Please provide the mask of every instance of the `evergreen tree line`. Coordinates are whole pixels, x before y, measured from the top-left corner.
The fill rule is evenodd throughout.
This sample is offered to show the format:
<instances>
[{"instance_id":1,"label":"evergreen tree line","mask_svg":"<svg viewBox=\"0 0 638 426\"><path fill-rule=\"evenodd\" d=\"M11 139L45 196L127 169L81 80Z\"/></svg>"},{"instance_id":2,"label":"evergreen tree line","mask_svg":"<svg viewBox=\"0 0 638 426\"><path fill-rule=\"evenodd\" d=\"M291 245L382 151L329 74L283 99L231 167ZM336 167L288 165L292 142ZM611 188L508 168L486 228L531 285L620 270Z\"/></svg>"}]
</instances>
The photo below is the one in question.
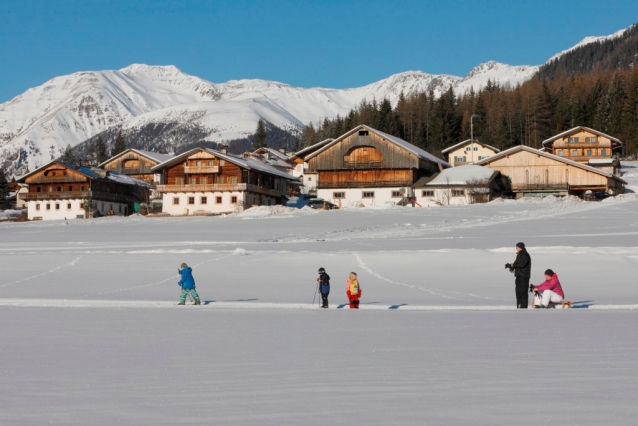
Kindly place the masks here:
<instances>
[{"instance_id":1,"label":"evergreen tree line","mask_svg":"<svg viewBox=\"0 0 638 426\"><path fill-rule=\"evenodd\" d=\"M473 119L474 138L502 150L521 144L540 149L543 140L576 126L587 126L616 137L624 142L623 155L635 155L638 147L638 66L629 69L599 70L586 74L569 75L566 71L559 71L553 79L536 77L511 89L489 81L478 93L471 90L466 94L458 96L450 89L437 98L433 92L412 94L408 96L401 95L395 107L386 98L381 103L364 101L344 117L338 116L334 119L324 119L320 126L308 125L300 139L303 148L328 138L336 138L356 126L364 124L403 139L436 155L449 146L470 138L470 117L475 114L479 116Z\"/></svg>"}]
</instances>

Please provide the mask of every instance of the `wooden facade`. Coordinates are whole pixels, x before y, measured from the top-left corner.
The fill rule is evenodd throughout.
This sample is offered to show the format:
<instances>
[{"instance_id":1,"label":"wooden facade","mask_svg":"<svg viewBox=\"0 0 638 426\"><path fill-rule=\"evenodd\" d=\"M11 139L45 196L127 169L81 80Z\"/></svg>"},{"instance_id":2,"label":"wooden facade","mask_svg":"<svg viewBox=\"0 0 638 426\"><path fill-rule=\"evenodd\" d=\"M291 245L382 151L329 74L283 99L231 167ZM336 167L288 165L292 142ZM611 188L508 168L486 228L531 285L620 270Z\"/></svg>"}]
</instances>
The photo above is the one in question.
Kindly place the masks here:
<instances>
[{"instance_id":1,"label":"wooden facade","mask_svg":"<svg viewBox=\"0 0 638 426\"><path fill-rule=\"evenodd\" d=\"M625 181L609 173L554 155L521 145L502 152L490 158L481 161L477 164L499 171L503 175L509 178L511 190L519 196L536 193L581 194L588 190L597 191L608 191L614 194L623 193Z\"/></svg>"},{"instance_id":2,"label":"wooden facade","mask_svg":"<svg viewBox=\"0 0 638 426\"><path fill-rule=\"evenodd\" d=\"M100 164L99 167L111 172L121 173L146 182L153 183L155 179L155 173L150 169L173 156L162 154L152 153L140 150L132 149L127 150L115 156Z\"/></svg>"},{"instance_id":3,"label":"wooden facade","mask_svg":"<svg viewBox=\"0 0 638 426\"><path fill-rule=\"evenodd\" d=\"M546 140L543 143L544 150L549 153L584 164L588 164L590 160L595 160L610 159L622 149L622 142L615 138L590 128L580 126L569 130Z\"/></svg>"}]
</instances>

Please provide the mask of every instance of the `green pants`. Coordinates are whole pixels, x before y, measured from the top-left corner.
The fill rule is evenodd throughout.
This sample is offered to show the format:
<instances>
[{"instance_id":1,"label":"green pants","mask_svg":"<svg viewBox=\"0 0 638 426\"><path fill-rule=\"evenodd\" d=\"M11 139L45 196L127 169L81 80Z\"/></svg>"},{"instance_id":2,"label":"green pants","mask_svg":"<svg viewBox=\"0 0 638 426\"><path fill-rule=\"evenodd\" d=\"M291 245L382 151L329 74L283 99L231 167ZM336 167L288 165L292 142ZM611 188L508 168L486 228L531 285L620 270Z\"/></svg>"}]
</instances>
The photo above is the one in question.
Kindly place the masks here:
<instances>
[{"instance_id":1,"label":"green pants","mask_svg":"<svg viewBox=\"0 0 638 426\"><path fill-rule=\"evenodd\" d=\"M190 293L193 298L196 302L200 302L199 296L196 290L197 289L186 289L182 288L182 290L180 298L180 303L185 303L186 297L187 299L187 294L189 294Z\"/></svg>"}]
</instances>

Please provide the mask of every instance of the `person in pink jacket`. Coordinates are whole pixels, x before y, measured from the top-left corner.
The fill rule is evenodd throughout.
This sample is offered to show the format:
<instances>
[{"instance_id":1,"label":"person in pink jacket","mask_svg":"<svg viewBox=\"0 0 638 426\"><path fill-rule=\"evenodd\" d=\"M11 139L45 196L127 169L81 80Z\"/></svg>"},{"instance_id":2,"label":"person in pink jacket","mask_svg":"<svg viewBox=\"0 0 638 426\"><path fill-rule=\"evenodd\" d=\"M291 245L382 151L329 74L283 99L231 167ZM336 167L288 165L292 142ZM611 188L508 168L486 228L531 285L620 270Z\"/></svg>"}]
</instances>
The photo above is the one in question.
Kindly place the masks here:
<instances>
[{"instance_id":1,"label":"person in pink jacket","mask_svg":"<svg viewBox=\"0 0 638 426\"><path fill-rule=\"evenodd\" d=\"M545 282L536 286L532 286L532 288L536 293L534 304L534 308L547 308L550 303L561 303L565 297L557 275L551 269L545 270Z\"/></svg>"},{"instance_id":2,"label":"person in pink jacket","mask_svg":"<svg viewBox=\"0 0 638 426\"><path fill-rule=\"evenodd\" d=\"M359 309L359 300L362 294L360 286L357 278L357 274L352 271L346 283L346 293L348 297L350 304L350 309Z\"/></svg>"}]
</instances>

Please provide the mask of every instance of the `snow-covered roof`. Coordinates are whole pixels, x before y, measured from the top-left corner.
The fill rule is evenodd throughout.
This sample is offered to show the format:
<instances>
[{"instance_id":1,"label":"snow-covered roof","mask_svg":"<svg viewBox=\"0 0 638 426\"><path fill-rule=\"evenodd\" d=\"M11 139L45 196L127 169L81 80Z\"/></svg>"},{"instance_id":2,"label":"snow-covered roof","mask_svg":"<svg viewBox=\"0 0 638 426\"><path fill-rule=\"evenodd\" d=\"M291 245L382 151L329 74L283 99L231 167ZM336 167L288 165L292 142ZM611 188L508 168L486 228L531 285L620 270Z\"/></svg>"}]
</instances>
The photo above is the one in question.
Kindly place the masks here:
<instances>
[{"instance_id":1,"label":"snow-covered roof","mask_svg":"<svg viewBox=\"0 0 638 426\"><path fill-rule=\"evenodd\" d=\"M184 160L197 152L205 151L213 155L218 158L222 159L236 165L247 169L254 170L280 177L285 179L295 181L299 179L297 178L251 157L240 157L230 154L224 154L215 150L207 148L194 148L170 159L153 167L150 171L158 171L166 167L180 162Z\"/></svg>"},{"instance_id":2,"label":"snow-covered roof","mask_svg":"<svg viewBox=\"0 0 638 426\"><path fill-rule=\"evenodd\" d=\"M617 143L620 146L622 146L622 142L618 139L597 130L592 129L584 126L578 126L563 132L543 141L542 143L543 147L548 145L555 140L562 138L568 135L578 131L587 131L600 136L608 138L613 142Z\"/></svg>"},{"instance_id":3,"label":"snow-covered roof","mask_svg":"<svg viewBox=\"0 0 638 426\"><path fill-rule=\"evenodd\" d=\"M335 139L329 138L324 140L305 148L299 151L294 154L294 157L300 157L304 155L305 153L316 150L325 145L333 141Z\"/></svg>"},{"instance_id":4,"label":"snow-covered roof","mask_svg":"<svg viewBox=\"0 0 638 426\"><path fill-rule=\"evenodd\" d=\"M26 178L54 164L58 164L82 174L94 180L110 181L125 184L139 186L150 187L150 184L141 180L116 172L107 172L101 169L95 170L85 166L79 166L54 160L54 161L40 167L32 172L26 174L19 178L17 182L24 182Z\"/></svg>"},{"instance_id":5,"label":"snow-covered roof","mask_svg":"<svg viewBox=\"0 0 638 426\"><path fill-rule=\"evenodd\" d=\"M156 161L160 163L164 162L174 157L174 155L166 154L162 154L154 152L142 150L130 148L108 159L102 163L97 166L101 167L104 165L125 154L130 152L134 152L149 159Z\"/></svg>"},{"instance_id":6,"label":"snow-covered roof","mask_svg":"<svg viewBox=\"0 0 638 426\"><path fill-rule=\"evenodd\" d=\"M282 152L278 150L268 147L263 147L255 150L253 153L259 155L259 151L263 150L268 151L271 155L275 155L276 156L282 160L289 160L290 158L289 156Z\"/></svg>"},{"instance_id":7,"label":"snow-covered roof","mask_svg":"<svg viewBox=\"0 0 638 426\"><path fill-rule=\"evenodd\" d=\"M608 159L590 159L587 164L606 165L611 165L616 161L618 160L610 158Z\"/></svg>"},{"instance_id":8,"label":"snow-covered roof","mask_svg":"<svg viewBox=\"0 0 638 426\"><path fill-rule=\"evenodd\" d=\"M564 157L562 157L545 152L523 145L518 145L495 155L479 161L474 164L479 165L486 165L503 157L511 155L520 151L527 151L527 152L543 156L576 167L617 180L625 184L628 183L614 175L603 170L570 160Z\"/></svg>"},{"instance_id":9,"label":"snow-covered roof","mask_svg":"<svg viewBox=\"0 0 638 426\"><path fill-rule=\"evenodd\" d=\"M289 169L295 168L283 159L279 157L271 157L267 159L262 155L254 152L252 153L248 153L251 157L270 165L274 167Z\"/></svg>"},{"instance_id":10,"label":"snow-covered roof","mask_svg":"<svg viewBox=\"0 0 638 426\"><path fill-rule=\"evenodd\" d=\"M490 168L470 164L445 169L441 172L433 179L423 185L417 185L420 186L430 186L453 185L466 185L474 181L478 181L491 180L498 172Z\"/></svg>"},{"instance_id":11,"label":"snow-covered roof","mask_svg":"<svg viewBox=\"0 0 638 426\"><path fill-rule=\"evenodd\" d=\"M440 164L444 167L451 167L451 165L420 148L404 140L380 131L365 125L360 125L329 143L324 146L320 149L312 153L305 158L307 160L321 153L357 131L364 129L376 134L398 146L399 146L415 155L421 159Z\"/></svg>"},{"instance_id":12,"label":"snow-covered roof","mask_svg":"<svg viewBox=\"0 0 638 426\"><path fill-rule=\"evenodd\" d=\"M463 146L468 145L471 143L471 139L468 139L463 141L445 149L440 152L443 154L445 154ZM486 144L482 143L475 139L474 138L473 144L477 144L490 149L494 151L496 153L500 152L500 150L496 148Z\"/></svg>"}]
</instances>

